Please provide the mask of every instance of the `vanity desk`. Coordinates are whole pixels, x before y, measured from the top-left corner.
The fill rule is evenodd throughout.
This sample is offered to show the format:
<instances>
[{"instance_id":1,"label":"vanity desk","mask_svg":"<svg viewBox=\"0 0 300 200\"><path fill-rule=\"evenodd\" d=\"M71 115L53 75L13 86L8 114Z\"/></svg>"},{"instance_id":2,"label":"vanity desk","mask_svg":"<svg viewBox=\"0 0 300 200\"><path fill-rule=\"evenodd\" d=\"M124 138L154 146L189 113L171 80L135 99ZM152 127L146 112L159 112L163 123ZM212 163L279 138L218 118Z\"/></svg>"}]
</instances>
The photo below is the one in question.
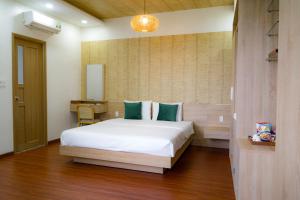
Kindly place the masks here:
<instances>
[{"instance_id":1,"label":"vanity desk","mask_svg":"<svg viewBox=\"0 0 300 200\"><path fill-rule=\"evenodd\" d=\"M82 86L82 92L83 90L82 98L90 100L71 100L70 105L70 111L77 114L78 126L91 124L96 123L100 121L104 118L103 114L105 114L108 110L108 102L102 99L105 99L104 94L104 80L105 68L104 64L87 64L86 69L86 80Z\"/></svg>"},{"instance_id":2,"label":"vanity desk","mask_svg":"<svg viewBox=\"0 0 300 200\"><path fill-rule=\"evenodd\" d=\"M106 113L107 111L107 101L98 101L80 100L71 100L70 107L70 111L73 112L77 112L79 106L88 106L93 108L95 113L95 114L99 114Z\"/></svg>"}]
</instances>

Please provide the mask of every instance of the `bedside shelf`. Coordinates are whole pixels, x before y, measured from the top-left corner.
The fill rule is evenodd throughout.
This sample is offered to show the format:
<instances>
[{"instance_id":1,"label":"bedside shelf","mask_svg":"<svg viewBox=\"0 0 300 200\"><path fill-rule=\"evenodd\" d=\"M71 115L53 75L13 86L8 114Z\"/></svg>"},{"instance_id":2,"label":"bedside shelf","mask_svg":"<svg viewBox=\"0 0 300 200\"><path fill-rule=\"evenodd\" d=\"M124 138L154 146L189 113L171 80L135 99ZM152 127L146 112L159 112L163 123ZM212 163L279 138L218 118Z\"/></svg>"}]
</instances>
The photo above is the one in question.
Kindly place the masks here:
<instances>
[{"instance_id":1,"label":"bedside shelf","mask_svg":"<svg viewBox=\"0 0 300 200\"><path fill-rule=\"evenodd\" d=\"M230 128L226 127L205 127L203 130L203 138L208 139L214 139L225 140L229 140L230 138Z\"/></svg>"},{"instance_id":2,"label":"bedside shelf","mask_svg":"<svg viewBox=\"0 0 300 200\"><path fill-rule=\"evenodd\" d=\"M243 139L238 139L238 145L241 151L242 150L248 150L260 152L275 152L275 146L271 146L257 145L253 145L249 142L247 138Z\"/></svg>"}]
</instances>

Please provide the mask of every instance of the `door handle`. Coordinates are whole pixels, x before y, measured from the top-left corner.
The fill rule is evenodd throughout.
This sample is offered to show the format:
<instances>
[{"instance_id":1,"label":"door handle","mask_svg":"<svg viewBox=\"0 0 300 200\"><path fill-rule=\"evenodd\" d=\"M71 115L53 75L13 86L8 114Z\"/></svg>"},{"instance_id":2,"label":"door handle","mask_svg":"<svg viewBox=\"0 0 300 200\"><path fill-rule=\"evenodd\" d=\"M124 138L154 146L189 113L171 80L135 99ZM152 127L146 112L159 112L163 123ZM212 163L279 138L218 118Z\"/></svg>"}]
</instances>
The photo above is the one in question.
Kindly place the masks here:
<instances>
[{"instance_id":1,"label":"door handle","mask_svg":"<svg viewBox=\"0 0 300 200\"><path fill-rule=\"evenodd\" d=\"M20 98L17 96L14 97L15 101L19 101Z\"/></svg>"}]
</instances>

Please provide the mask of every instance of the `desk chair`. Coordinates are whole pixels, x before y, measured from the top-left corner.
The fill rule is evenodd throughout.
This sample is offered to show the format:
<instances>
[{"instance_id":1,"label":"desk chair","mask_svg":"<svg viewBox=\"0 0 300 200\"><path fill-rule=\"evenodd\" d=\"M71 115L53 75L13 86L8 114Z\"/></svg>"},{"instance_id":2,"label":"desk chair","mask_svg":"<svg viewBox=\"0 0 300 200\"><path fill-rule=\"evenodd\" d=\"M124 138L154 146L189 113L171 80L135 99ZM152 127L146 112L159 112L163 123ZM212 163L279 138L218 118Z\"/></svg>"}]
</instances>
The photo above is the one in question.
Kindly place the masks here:
<instances>
[{"instance_id":1,"label":"desk chair","mask_svg":"<svg viewBox=\"0 0 300 200\"><path fill-rule=\"evenodd\" d=\"M95 119L95 113L93 108L89 106L78 106L78 126L90 125L96 123L101 121L99 119Z\"/></svg>"}]
</instances>

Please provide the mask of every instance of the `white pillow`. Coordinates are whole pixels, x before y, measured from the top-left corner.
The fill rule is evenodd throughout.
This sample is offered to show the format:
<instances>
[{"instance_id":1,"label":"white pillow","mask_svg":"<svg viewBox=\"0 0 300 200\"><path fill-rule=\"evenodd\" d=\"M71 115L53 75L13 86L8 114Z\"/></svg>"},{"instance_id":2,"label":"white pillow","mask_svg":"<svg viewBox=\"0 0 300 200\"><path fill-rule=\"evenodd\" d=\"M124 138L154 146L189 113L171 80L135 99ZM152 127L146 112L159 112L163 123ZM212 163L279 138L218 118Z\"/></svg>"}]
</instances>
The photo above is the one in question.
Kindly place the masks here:
<instances>
[{"instance_id":1,"label":"white pillow","mask_svg":"<svg viewBox=\"0 0 300 200\"><path fill-rule=\"evenodd\" d=\"M151 107L152 101L134 101L124 100L124 102L131 103L135 103L142 102L142 119L145 120L151 120Z\"/></svg>"},{"instance_id":2,"label":"white pillow","mask_svg":"<svg viewBox=\"0 0 300 200\"><path fill-rule=\"evenodd\" d=\"M175 103L163 103L161 104L174 105L178 105L178 109L177 112L176 121L182 121L182 108L183 104L182 102L179 102ZM153 109L152 116L152 120L156 121L159 113L159 103L157 102L153 102L152 105L152 111Z\"/></svg>"}]
</instances>

